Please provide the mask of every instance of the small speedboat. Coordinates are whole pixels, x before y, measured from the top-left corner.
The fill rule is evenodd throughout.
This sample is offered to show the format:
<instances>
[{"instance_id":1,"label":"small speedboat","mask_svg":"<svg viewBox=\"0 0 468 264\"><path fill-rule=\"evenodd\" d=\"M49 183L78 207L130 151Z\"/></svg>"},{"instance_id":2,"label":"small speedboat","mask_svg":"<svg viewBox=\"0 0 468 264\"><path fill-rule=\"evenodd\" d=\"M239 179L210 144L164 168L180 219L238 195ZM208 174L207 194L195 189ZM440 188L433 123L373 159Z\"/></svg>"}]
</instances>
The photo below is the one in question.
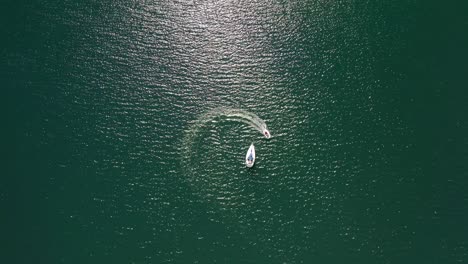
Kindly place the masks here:
<instances>
[{"instance_id":1,"label":"small speedboat","mask_svg":"<svg viewBox=\"0 0 468 264\"><path fill-rule=\"evenodd\" d=\"M268 129L264 128L266 129L263 129L263 133L266 138L269 139L271 136L270 131L269 133Z\"/></svg>"},{"instance_id":2,"label":"small speedboat","mask_svg":"<svg viewBox=\"0 0 468 264\"><path fill-rule=\"evenodd\" d=\"M254 165L255 161L255 148L253 143L252 143L249 148L247 152L245 162L247 167L252 167Z\"/></svg>"}]
</instances>

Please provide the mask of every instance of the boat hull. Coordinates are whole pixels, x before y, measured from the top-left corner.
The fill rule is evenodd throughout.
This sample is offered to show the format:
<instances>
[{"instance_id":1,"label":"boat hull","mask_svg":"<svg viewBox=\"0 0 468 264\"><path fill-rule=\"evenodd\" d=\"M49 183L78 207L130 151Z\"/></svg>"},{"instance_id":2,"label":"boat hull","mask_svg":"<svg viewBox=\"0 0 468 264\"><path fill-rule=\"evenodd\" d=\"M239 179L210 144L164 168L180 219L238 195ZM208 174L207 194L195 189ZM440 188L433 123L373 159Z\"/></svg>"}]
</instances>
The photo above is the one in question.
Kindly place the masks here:
<instances>
[{"instance_id":1,"label":"boat hull","mask_svg":"<svg viewBox=\"0 0 468 264\"><path fill-rule=\"evenodd\" d=\"M245 163L247 167L253 167L253 166L255 162L255 148L253 144L252 143L248 150L245 159Z\"/></svg>"}]
</instances>

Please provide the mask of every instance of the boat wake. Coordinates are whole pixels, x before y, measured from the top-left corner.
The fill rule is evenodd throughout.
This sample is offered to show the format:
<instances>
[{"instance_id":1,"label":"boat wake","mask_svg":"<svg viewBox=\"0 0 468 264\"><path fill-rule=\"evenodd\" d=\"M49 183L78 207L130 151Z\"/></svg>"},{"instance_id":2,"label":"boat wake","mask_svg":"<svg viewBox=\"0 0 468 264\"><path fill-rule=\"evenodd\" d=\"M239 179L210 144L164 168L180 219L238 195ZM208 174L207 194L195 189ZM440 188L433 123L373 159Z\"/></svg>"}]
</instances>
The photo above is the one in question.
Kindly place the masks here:
<instances>
[{"instance_id":1,"label":"boat wake","mask_svg":"<svg viewBox=\"0 0 468 264\"><path fill-rule=\"evenodd\" d=\"M266 124L261 118L254 114L240 109L228 108L216 108L202 116L200 120L203 124L218 117L226 117L228 120L239 121L249 125L257 130L264 135L264 131L268 131L268 136L265 136L269 139L270 135Z\"/></svg>"},{"instance_id":2,"label":"boat wake","mask_svg":"<svg viewBox=\"0 0 468 264\"><path fill-rule=\"evenodd\" d=\"M199 118L191 125L184 138L183 144L184 152L189 153L191 152L191 148L194 140L197 135L204 126L210 122L217 120L219 118L226 118L226 120L238 121L249 125L254 128L267 138L270 138L271 136L266 124L261 118L254 114L244 110L232 108L216 108L206 113Z\"/></svg>"},{"instance_id":3,"label":"boat wake","mask_svg":"<svg viewBox=\"0 0 468 264\"><path fill-rule=\"evenodd\" d=\"M238 169L226 164L227 160L223 156L223 151L219 151L219 147L212 147L219 143L219 134L211 133L213 124L224 121L231 121L240 122L248 125L258 131L266 138L270 138L270 133L266 124L261 118L254 114L244 110L232 108L215 108L201 116L190 124L184 136L181 147L181 163L183 172L189 182L196 190L200 194L211 199L215 199L219 201L220 197L232 191L235 185L240 184L240 182L230 182L235 180L231 174L238 174ZM231 175L231 177L226 177L226 175ZM223 170L218 169L223 167Z\"/></svg>"}]
</instances>

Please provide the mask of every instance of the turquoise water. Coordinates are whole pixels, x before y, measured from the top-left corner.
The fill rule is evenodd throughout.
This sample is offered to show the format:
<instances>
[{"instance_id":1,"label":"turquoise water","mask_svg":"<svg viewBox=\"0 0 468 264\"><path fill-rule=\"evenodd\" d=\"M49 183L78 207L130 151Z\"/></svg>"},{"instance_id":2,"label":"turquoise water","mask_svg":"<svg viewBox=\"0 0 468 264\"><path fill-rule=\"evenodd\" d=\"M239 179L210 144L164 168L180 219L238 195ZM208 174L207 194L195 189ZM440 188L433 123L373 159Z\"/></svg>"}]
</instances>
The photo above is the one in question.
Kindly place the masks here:
<instances>
[{"instance_id":1,"label":"turquoise water","mask_svg":"<svg viewBox=\"0 0 468 264\"><path fill-rule=\"evenodd\" d=\"M6 167L0 186L2 212L2 255L7 263L468 263L468 202L467 75L467 5L409 1L375 3L352 1L88 1L80 2L66 1L59 3L6 3L2 20L5 32L1 46L2 68L0 80L6 94ZM254 168L245 168L245 154L251 143L255 143L257 158ZM266 124L273 137L266 139L259 130Z\"/></svg>"}]
</instances>

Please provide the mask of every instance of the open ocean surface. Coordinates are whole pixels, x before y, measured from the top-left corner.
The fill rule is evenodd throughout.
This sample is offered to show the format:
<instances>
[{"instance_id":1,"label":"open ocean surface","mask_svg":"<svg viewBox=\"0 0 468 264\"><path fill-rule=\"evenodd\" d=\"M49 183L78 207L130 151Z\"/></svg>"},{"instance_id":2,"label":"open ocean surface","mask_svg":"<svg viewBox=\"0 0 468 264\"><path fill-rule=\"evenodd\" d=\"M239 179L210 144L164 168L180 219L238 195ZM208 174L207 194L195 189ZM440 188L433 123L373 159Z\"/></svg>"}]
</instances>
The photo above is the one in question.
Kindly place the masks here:
<instances>
[{"instance_id":1,"label":"open ocean surface","mask_svg":"<svg viewBox=\"0 0 468 264\"><path fill-rule=\"evenodd\" d=\"M268 1L253 0L212 1L65 1L7 1L2 4L0 58L0 79L6 116L3 123L3 170L0 182L1 227L0 260L5 263L468 263L468 5L466 1ZM273 137L267 139L251 125L253 113L266 123ZM252 169L245 168L244 155L252 142L256 145L257 161ZM228 111L241 111L241 115L229 116Z\"/></svg>"}]
</instances>

